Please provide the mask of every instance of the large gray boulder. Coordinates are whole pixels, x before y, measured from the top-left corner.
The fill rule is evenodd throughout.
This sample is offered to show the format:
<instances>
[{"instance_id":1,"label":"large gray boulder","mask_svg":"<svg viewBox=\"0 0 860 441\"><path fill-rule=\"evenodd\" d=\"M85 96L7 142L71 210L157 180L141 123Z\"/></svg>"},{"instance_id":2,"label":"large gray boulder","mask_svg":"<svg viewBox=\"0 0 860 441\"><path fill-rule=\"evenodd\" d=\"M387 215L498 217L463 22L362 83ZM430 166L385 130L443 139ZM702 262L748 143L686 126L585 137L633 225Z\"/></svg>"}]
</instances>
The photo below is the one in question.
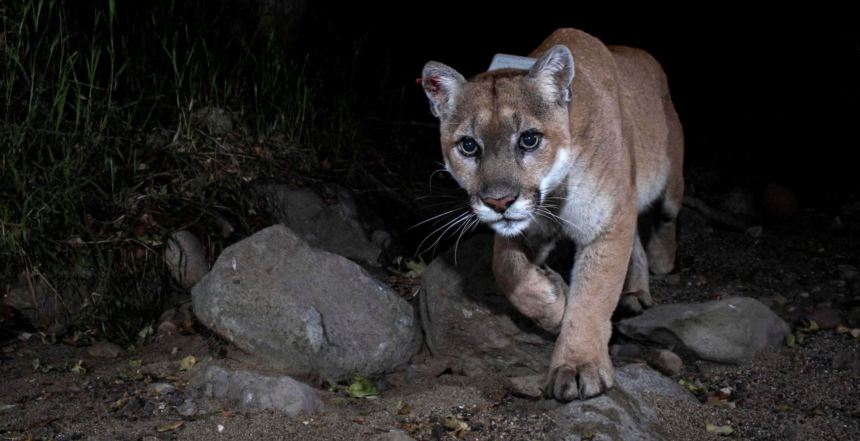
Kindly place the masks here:
<instances>
[{"instance_id":1,"label":"large gray boulder","mask_svg":"<svg viewBox=\"0 0 860 441\"><path fill-rule=\"evenodd\" d=\"M247 371L241 371L229 372L217 366L210 366L203 375L203 383L200 387L200 391L205 397L227 399L249 409L269 409L278 411L290 416L294 416L317 413L323 410L323 403L311 387L288 376L274 377L267 377L255 372Z\"/></svg>"},{"instance_id":2,"label":"large gray boulder","mask_svg":"<svg viewBox=\"0 0 860 441\"><path fill-rule=\"evenodd\" d=\"M519 367L526 367L542 373L548 368L554 346L555 336L544 331L516 310L499 289L492 271L493 235L477 235L465 241L434 259L423 274L420 298L422 323L428 344L435 355L464 359L480 359L488 369L498 370Z\"/></svg>"},{"instance_id":3,"label":"large gray boulder","mask_svg":"<svg viewBox=\"0 0 860 441\"><path fill-rule=\"evenodd\" d=\"M732 364L748 364L758 352L766 348L777 348L782 344L785 334L790 332L790 327L769 308L756 300L748 297L733 297L716 301L697 304L680 304L655 306L639 316L617 322L617 329L626 336L637 340L675 347L676 351L690 353L701 359Z\"/></svg>"},{"instance_id":4,"label":"large gray boulder","mask_svg":"<svg viewBox=\"0 0 860 441\"><path fill-rule=\"evenodd\" d=\"M422 343L421 330L411 305L356 264L344 258L312 247L285 226L277 225L268 228L224 250L209 274L192 291L194 311L201 322L242 349L266 358L291 375L317 374L327 378L342 379L352 374L371 375L383 373L407 361L419 351Z\"/></svg>"}]
</instances>

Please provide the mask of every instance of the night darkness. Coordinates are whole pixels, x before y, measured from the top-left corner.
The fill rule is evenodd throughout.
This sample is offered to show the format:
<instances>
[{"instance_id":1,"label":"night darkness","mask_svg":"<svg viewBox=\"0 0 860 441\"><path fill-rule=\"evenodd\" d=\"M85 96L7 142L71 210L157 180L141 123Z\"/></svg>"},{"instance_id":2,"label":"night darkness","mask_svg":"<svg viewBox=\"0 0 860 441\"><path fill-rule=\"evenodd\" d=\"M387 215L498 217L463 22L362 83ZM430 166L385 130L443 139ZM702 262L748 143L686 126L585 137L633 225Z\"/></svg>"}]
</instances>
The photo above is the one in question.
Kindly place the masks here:
<instances>
[{"instance_id":1,"label":"night darkness","mask_svg":"<svg viewBox=\"0 0 860 441\"><path fill-rule=\"evenodd\" d=\"M423 3L413 12L349 6L311 8L323 13L340 39L359 38L363 43L355 71L372 84L385 77L385 89L399 92L403 100L393 107L371 108L370 112L391 119L434 122L421 89L413 84L426 61L437 60L453 67L468 77L486 70L494 53L527 54L555 29L574 26L608 43L642 48L656 57L667 73L672 96L685 129L687 177L695 183L697 173L705 174L724 191L739 186L758 188L775 181L793 189L802 205L834 210L856 194L858 187L852 151L858 147L856 128L860 115L860 35L857 24L849 24L837 10L825 15L795 12L780 17L737 10L663 11L633 13L621 18L608 12L584 12L574 3L564 6L535 5L536 13L497 6L429 6Z\"/></svg>"},{"instance_id":2,"label":"night darkness","mask_svg":"<svg viewBox=\"0 0 860 441\"><path fill-rule=\"evenodd\" d=\"M860 21L846 10L738 7L721 3L633 10L615 1L586 8L583 2L413 2L394 7L380 3L297 0L183 0L126 2L111 0L0 0L0 426L5 439L211 439L398 440L701 439L860 440L860 154ZM642 48L661 62L684 133L684 200L677 181L636 218L623 205L627 162L600 164L616 145L592 155L580 182L565 171L565 191L544 191L558 170L541 174L540 192L528 187L534 178L530 129L520 134L519 155L462 151L483 175L469 196L442 165L439 126L418 80L427 61L443 62L468 78L486 71L496 53L527 55L559 28L579 28L607 44ZM524 189L541 195L530 207Z\"/></svg>"}]
</instances>

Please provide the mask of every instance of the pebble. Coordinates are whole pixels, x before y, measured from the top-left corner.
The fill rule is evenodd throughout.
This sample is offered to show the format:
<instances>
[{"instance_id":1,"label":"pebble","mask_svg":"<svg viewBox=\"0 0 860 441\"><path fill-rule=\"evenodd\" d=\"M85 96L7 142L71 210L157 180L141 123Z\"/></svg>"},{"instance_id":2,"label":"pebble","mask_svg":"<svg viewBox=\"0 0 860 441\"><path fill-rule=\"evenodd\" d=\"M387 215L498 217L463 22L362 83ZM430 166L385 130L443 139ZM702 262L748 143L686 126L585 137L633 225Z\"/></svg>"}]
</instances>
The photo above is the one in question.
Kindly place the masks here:
<instances>
[{"instance_id":1,"label":"pebble","mask_svg":"<svg viewBox=\"0 0 860 441\"><path fill-rule=\"evenodd\" d=\"M148 390L156 392L162 395L178 391L171 383L161 383L154 383L149 386Z\"/></svg>"},{"instance_id":2,"label":"pebble","mask_svg":"<svg viewBox=\"0 0 860 441\"><path fill-rule=\"evenodd\" d=\"M828 306L823 306L810 313L805 316L806 320L811 321L815 321L819 329L824 330L831 330L836 328L842 321L840 314L834 309Z\"/></svg>"},{"instance_id":3,"label":"pebble","mask_svg":"<svg viewBox=\"0 0 860 441\"><path fill-rule=\"evenodd\" d=\"M632 343L624 343L622 344L615 344L610 347L610 354L617 357L624 358L635 358L640 356L641 352L639 345Z\"/></svg>"},{"instance_id":4,"label":"pebble","mask_svg":"<svg viewBox=\"0 0 860 441\"><path fill-rule=\"evenodd\" d=\"M115 358L125 353L125 350L121 347L115 344L107 342L98 342L86 349L87 354L92 357L99 358Z\"/></svg>"},{"instance_id":5,"label":"pebble","mask_svg":"<svg viewBox=\"0 0 860 441\"><path fill-rule=\"evenodd\" d=\"M541 388L545 386L545 375L540 374L521 377L513 377L508 379L510 390L512 395L529 398L540 398L542 395Z\"/></svg>"},{"instance_id":6,"label":"pebble","mask_svg":"<svg viewBox=\"0 0 860 441\"><path fill-rule=\"evenodd\" d=\"M683 362L680 357L671 351L664 349L654 349L649 352L648 361L649 364L658 371L665 375L675 375L681 372L683 366Z\"/></svg>"},{"instance_id":7,"label":"pebble","mask_svg":"<svg viewBox=\"0 0 860 441\"><path fill-rule=\"evenodd\" d=\"M192 416L198 414L198 408L196 404L193 400L188 399L183 402L177 409L178 413L183 416Z\"/></svg>"}]
</instances>

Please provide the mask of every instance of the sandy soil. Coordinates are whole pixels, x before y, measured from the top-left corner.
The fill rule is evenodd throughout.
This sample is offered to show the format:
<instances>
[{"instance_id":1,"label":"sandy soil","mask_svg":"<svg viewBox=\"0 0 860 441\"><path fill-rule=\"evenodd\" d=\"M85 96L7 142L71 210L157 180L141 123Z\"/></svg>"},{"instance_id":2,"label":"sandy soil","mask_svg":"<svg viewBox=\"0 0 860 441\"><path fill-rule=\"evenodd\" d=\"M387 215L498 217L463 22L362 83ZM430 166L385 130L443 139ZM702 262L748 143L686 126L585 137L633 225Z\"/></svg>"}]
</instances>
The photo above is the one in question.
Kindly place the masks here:
<instances>
[{"instance_id":1,"label":"sandy soil","mask_svg":"<svg viewBox=\"0 0 860 441\"><path fill-rule=\"evenodd\" d=\"M0 439L98 439L145 440L280 439L343 440L366 439L393 429L404 429L418 439L504 439L531 440L546 439L557 423L545 412L558 404L509 396L503 374L474 377L447 374L406 381L401 371L384 377L382 397L375 400L341 400L337 393L319 390L327 406L322 414L293 419L273 412L246 412L229 403L217 403L217 412L183 419L176 410L189 392L183 391L191 375L214 363L230 369L252 369L275 373L242 352L228 347L225 355L220 341L204 334L161 337L140 351L109 360L93 359L83 349L60 344L45 344L37 337L3 343L0 361ZM649 396L670 440L718 439L705 431L706 422L731 426L741 439L770 440L860 440L860 369L849 361L860 359L860 343L848 334L830 330L808 333L800 346L761 353L751 365L731 366L686 359L684 371L674 379L701 383L703 402L722 388L726 393L708 405L695 405L657 396ZM714 229L695 216L686 215L680 249L677 278L652 281L656 302L704 301L730 295L743 295L763 299L794 327L802 326L801 317L826 303L836 308L849 328L860 327L859 312L860 280L840 276L838 265L858 265L859 238L855 231L829 231L830 219L812 212L799 214L793 222L757 238L741 233ZM180 391L162 396L148 392L147 382L171 381ZM466 423L469 429L458 434L445 428L442 421L450 415ZM191 373L179 371L179 361L189 354L199 359ZM180 420L185 422L176 429L160 432L157 426ZM34 360L53 369L46 373L33 370ZM81 359L87 373L69 371ZM408 412L399 412L397 402L408 404Z\"/></svg>"}]
</instances>

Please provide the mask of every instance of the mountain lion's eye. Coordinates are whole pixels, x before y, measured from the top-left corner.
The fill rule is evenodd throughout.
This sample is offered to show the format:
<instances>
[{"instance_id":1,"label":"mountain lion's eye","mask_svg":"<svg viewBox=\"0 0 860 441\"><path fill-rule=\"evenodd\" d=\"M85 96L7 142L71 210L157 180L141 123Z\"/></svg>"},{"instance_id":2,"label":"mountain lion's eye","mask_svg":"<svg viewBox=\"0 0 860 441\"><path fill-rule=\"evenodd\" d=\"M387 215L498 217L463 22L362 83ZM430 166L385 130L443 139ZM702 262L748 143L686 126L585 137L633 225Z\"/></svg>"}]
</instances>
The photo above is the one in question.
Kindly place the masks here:
<instances>
[{"instance_id":1,"label":"mountain lion's eye","mask_svg":"<svg viewBox=\"0 0 860 441\"><path fill-rule=\"evenodd\" d=\"M534 150L540 145L541 135L537 133L533 132L527 132L522 134L519 141L519 145L522 149L527 150Z\"/></svg>"},{"instance_id":2,"label":"mountain lion's eye","mask_svg":"<svg viewBox=\"0 0 860 441\"><path fill-rule=\"evenodd\" d=\"M463 138L458 145L459 150L466 156L474 156L478 151L478 144L474 139L470 138Z\"/></svg>"}]
</instances>

